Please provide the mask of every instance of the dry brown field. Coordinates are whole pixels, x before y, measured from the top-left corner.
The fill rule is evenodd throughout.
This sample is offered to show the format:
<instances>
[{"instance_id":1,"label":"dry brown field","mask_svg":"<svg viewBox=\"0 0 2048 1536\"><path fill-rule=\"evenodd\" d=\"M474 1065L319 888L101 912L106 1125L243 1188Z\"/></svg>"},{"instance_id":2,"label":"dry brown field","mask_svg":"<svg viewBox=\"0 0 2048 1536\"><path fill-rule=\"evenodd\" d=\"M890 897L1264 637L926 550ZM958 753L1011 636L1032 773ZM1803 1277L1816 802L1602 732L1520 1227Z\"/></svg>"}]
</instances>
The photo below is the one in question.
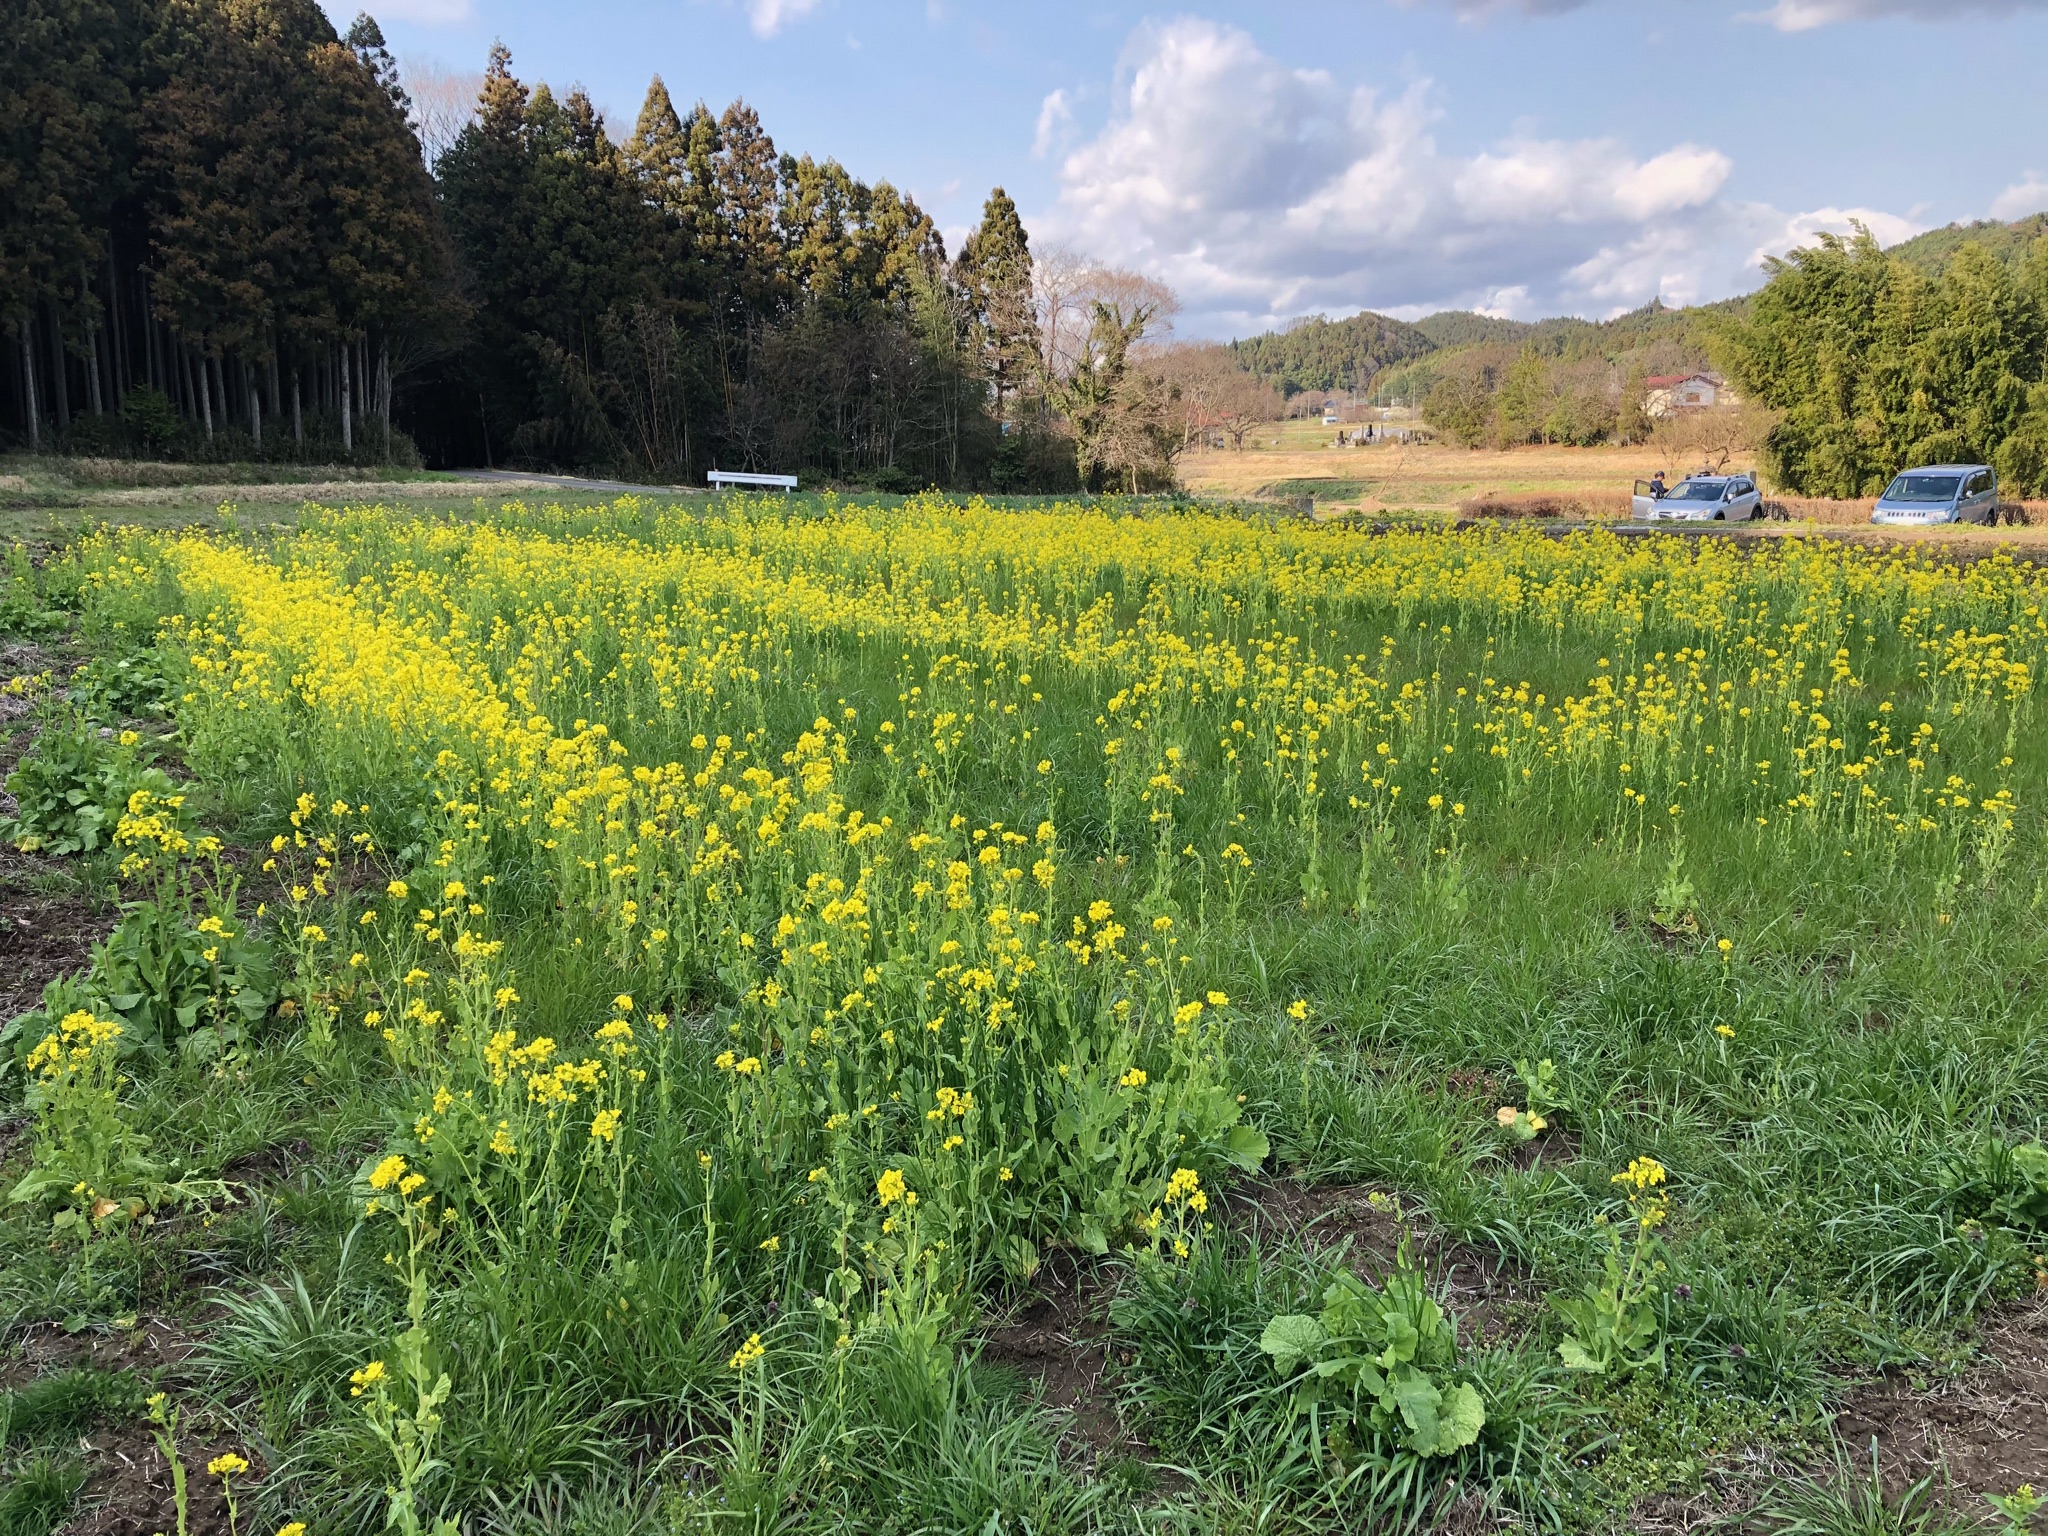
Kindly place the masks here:
<instances>
[{"instance_id":1,"label":"dry brown field","mask_svg":"<svg viewBox=\"0 0 2048 1536\"><path fill-rule=\"evenodd\" d=\"M1222 498L1291 501L1312 497L1316 516L1412 512L1445 515L1530 511L1577 520L1622 520L1628 516L1632 483L1660 469L1674 482L1689 466L1668 461L1654 446L1581 448L1540 446L1502 450L1466 449L1435 443L1376 442L1367 446L1335 446L1337 428L1295 421L1270 425L1249 435L1245 449L1192 451L1179 460L1180 479L1191 493ZM1906 542L1957 542L2048 549L2048 503L2025 504L2028 526L1988 528L1870 529L1871 501L1776 497L1789 519L1751 526L1749 533L1780 535L1818 528L1867 530L1869 538Z\"/></svg>"}]
</instances>

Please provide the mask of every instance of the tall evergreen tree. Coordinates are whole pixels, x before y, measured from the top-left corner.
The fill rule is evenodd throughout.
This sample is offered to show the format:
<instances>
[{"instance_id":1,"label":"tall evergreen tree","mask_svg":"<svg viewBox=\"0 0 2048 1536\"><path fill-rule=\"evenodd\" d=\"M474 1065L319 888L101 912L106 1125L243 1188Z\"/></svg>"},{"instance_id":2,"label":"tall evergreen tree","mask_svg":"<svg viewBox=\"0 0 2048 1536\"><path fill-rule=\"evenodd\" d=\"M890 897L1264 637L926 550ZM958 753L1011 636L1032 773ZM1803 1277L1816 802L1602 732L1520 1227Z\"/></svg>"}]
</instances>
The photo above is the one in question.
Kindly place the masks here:
<instances>
[{"instance_id":1,"label":"tall evergreen tree","mask_svg":"<svg viewBox=\"0 0 2048 1536\"><path fill-rule=\"evenodd\" d=\"M582 92L528 91L495 47L474 114L428 176L410 120L408 94L380 27L364 13L340 37L315 0L23 0L26 25L0 29L0 191L0 326L11 326L0 409L20 435L73 443L71 408L97 413L143 382L164 390L94 439L184 453L384 453L402 375L431 363L410 416L445 456L697 473L714 461L808 465L904 487L983 475L995 442L976 331L989 292L1028 308L1028 251L1011 209L1008 266L990 243L992 289L973 301L953 279L933 220L892 185L863 183L832 158L782 156L747 103L682 113L657 77L623 146Z\"/></svg>"},{"instance_id":2,"label":"tall evergreen tree","mask_svg":"<svg viewBox=\"0 0 2048 1536\"><path fill-rule=\"evenodd\" d=\"M718 212L725 262L731 274L732 290L745 315L759 319L775 312L788 297L792 286L785 267L779 215L781 202L780 170L773 142L762 128L756 111L742 100L733 102L718 122L718 146L712 158L712 181L718 193Z\"/></svg>"},{"instance_id":3,"label":"tall evergreen tree","mask_svg":"<svg viewBox=\"0 0 2048 1536\"><path fill-rule=\"evenodd\" d=\"M652 78L632 135L622 145L627 160L640 178L651 200L681 227L688 207L688 136L660 74Z\"/></svg>"},{"instance_id":4,"label":"tall evergreen tree","mask_svg":"<svg viewBox=\"0 0 2048 1536\"><path fill-rule=\"evenodd\" d=\"M965 240L958 265L958 279L968 295L976 318L978 339L995 392L998 415L1005 413L1009 401L1034 387L1041 349L1033 302L1033 271L1028 236L1017 208L1003 188L996 187L985 203L981 223Z\"/></svg>"}]
</instances>

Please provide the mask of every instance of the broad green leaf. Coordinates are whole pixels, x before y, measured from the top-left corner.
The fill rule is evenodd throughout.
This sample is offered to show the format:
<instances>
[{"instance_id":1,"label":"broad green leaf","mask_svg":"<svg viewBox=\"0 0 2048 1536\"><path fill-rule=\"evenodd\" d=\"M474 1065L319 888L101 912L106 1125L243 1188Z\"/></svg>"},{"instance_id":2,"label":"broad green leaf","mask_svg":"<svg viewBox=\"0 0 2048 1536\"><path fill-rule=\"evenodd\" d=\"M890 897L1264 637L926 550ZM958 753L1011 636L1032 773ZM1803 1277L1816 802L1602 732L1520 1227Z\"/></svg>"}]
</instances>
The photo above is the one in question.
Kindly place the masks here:
<instances>
[{"instance_id":1,"label":"broad green leaf","mask_svg":"<svg viewBox=\"0 0 2048 1536\"><path fill-rule=\"evenodd\" d=\"M1315 1318L1298 1314L1287 1314L1274 1317L1266 1324L1260 1339L1260 1348L1273 1357L1275 1368L1284 1374L1290 1374L1322 1345L1326 1338L1325 1331Z\"/></svg>"},{"instance_id":2,"label":"broad green leaf","mask_svg":"<svg viewBox=\"0 0 2048 1536\"><path fill-rule=\"evenodd\" d=\"M1439 1439L1438 1410L1442 1395L1427 1375L1409 1368L1398 1371L1390 1379L1389 1388L1403 1420L1409 1429L1411 1447L1424 1455L1436 1454L1433 1448Z\"/></svg>"},{"instance_id":3,"label":"broad green leaf","mask_svg":"<svg viewBox=\"0 0 2048 1536\"><path fill-rule=\"evenodd\" d=\"M1240 1125L1232 1128L1223 1139L1222 1154L1232 1164L1246 1171L1256 1171L1270 1154L1270 1141L1264 1133L1252 1127Z\"/></svg>"},{"instance_id":4,"label":"broad green leaf","mask_svg":"<svg viewBox=\"0 0 2048 1536\"><path fill-rule=\"evenodd\" d=\"M1474 1443L1485 1423L1486 1417L1482 1402L1476 1389L1470 1383L1456 1383L1443 1393L1437 1408L1438 1433L1436 1455L1449 1455Z\"/></svg>"},{"instance_id":5,"label":"broad green leaf","mask_svg":"<svg viewBox=\"0 0 2048 1536\"><path fill-rule=\"evenodd\" d=\"M1388 1310L1383 1315L1387 1346L1381 1357L1383 1364L1392 1366L1412 1361L1415 1357L1421 1336L1412 1322L1398 1311Z\"/></svg>"},{"instance_id":6,"label":"broad green leaf","mask_svg":"<svg viewBox=\"0 0 2048 1536\"><path fill-rule=\"evenodd\" d=\"M1605 1369L1604 1363L1594 1357L1577 1338L1568 1338L1558 1345L1558 1352L1563 1363L1568 1370L1598 1373Z\"/></svg>"}]
</instances>

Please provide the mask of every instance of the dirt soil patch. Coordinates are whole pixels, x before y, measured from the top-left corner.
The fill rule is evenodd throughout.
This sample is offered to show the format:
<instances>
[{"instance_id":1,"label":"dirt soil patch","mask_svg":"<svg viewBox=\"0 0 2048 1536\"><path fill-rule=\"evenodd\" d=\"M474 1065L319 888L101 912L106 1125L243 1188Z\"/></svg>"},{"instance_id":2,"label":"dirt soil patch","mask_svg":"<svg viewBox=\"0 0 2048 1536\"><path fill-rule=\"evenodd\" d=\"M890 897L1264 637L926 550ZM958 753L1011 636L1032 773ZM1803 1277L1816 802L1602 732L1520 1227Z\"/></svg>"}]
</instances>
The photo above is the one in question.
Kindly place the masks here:
<instances>
[{"instance_id":1,"label":"dirt soil patch","mask_svg":"<svg viewBox=\"0 0 2048 1536\"><path fill-rule=\"evenodd\" d=\"M1108 1308L1117 1287L1113 1271L1094 1259L1056 1251L1043 1266L1028 1297L1011 1316L981 1331L982 1359L1011 1368L1038 1384L1045 1405L1071 1415L1074 1441L1088 1463L1110 1454L1151 1460L1153 1450L1124 1424L1105 1376L1110 1370ZM1282 1180L1261 1181L1236 1188L1218 1202L1219 1225L1238 1232L1253 1231L1322 1252L1348 1243L1350 1264L1361 1274L1376 1278L1391 1268L1400 1243L1401 1221L1371 1204L1371 1186L1304 1185ZM1502 1255L1455 1241L1440 1231L1411 1221L1417 1256L1473 1342L1497 1340L1520 1332L1540 1294L1532 1278Z\"/></svg>"},{"instance_id":2,"label":"dirt soil patch","mask_svg":"<svg viewBox=\"0 0 2048 1536\"><path fill-rule=\"evenodd\" d=\"M313 1147L305 1137L299 1137L236 1156L221 1169L221 1179L256 1188L283 1184L295 1170L314 1161Z\"/></svg>"},{"instance_id":3,"label":"dirt soil patch","mask_svg":"<svg viewBox=\"0 0 2048 1536\"><path fill-rule=\"evenodd\" d=\"M1923 1392L1897 1372L1851 1392L1836 1418L1836 1432L1855 1458L1865 1460L1875 1439L1887 1483L1899 1488L1942 1468L1958 1492L1970 1495L2012 1492L2020 1483L2048 1478L2048 1296L1987 1312L1979 1338L1981 1361L1951 1379L1929 1383ZM1962 1501L1979 1514L1983 1507L1970 1497Z\"/></svg>"},{"instance_id":4,"label":"dirt soil patch","mask_svg":"<svg viewBox=\"0 0 2048 1536\"><path fill-rule=\"evenodd\" d=\"M89 963L91 948L111 931L114 916L78 894L46 894L38 877L56 873L56 862L18 851L0 841L0 936L0 949L8 957L0 970L0 1024L39 1005L44 986L61 973L81 970Z\"/></svg>"},{"instance_id":5,"label":"dirt soil patch","mask_svg":"<svg viewBox=\"0 0 2048 1536\"><path fill-rule=\"evenodd\" d=\"M62 1528L66 1536L150 1536L178 1529L172 1479L147 1421L138 1417L99 1425L79 1440L89 1471L71 1517ZM176 1376L197 1346L194 1338L168 1319L148 1316L128 1330L69 1333L51 1322L25 1328L9 1357L0 1361L0 1389L20 1387L38 1378L85 1366L111 1372L127 1370L146 1381ZM187 1425L180 1434L179 1452L186 1469L189 1529L198 1534L227 1531L227 1510L216 1480L204 1472L207 1461L230 1449L254 1460L250 1449L218 1424Z\"/></svg>"},{"instance_id":6,"label":"dirt soil patch","mask_svg":"<svg viewBox=\"0 0 2048 1536\"><path fill-rule=\"evenodd\" d=\"M1350 1267L1363 1276L1377 1279L1393 1266L1404 1223L1393 1211L1377 1208L1371 1197L1386 1193L1371 1186L1299 1184L1278 1180L1254 1183L1231 1192L1223 1202L1226 1222L1299 1243L1310 1252L1323 1252L1348 1243ZM1491 1342L1521 1333L1532 1308L1540 1302L1541 1290L1527 1271L1502 1254L1460 1242L1423 1222L1406 1222L1424 1270L1459 1321L1461 1332L1473 1343Z\"/></svg>"},{"instance_id":7,"label":"dirt soil patch","mask_svg":"<svg viewBox=\"0 0 2048 1536\"><path fill-rule=\"evenodd\" d=\"M1126 1429L1116 1408L1114 1392L1103 1382L1108 1366L1108 1306L1116 1288L1113 1276L1095 1259L1055 1251L1041 1269L1032 1294L1010 1321L982 1330L983 1360L1009 1367L1038 1383L1045 1405L1072 1415L1073 1437L1089 1463L1105 1455L1121 1454L1149 1459L1150 1448Z\"/></svg>"},{"instance_id":8,"label":"dirt soil patch","mask_svg":"<svg viewBox=\"0 0 2048 1536\"><path fill-rule=\"evenodd\" d=\"M148 1421L138 1419L91 1433L80 1442L89 1455L91 1469L69 1520L63 1527L64 1536L154 1536L179 1529L173 1481ZM229 1450L248 1456L248 1448L229 1439L211 1439L183 1433L178 1450L186 1473L188 1529L195 1533L225 1533L229 1527L227 1506L218 1481L204 1470L210 1459ZM251 1525L252 1483L259 1478L260 1467L236 1480L244 1530Z\"/></svg>"},{"instance_id":9,"label":"dirt soil patch","mask_svg":"<svg viewBox=\"0 0 2048 1536\"><path fill-rule=\"evenodd\" d=\"M19 1387L36 1378L84 1365L110 1372L128 1370L145 1377L180 1367L195 1349L195 1341L172 1321L159 1317L144 1317L131 1329L108 1332L96 1331L69 1333L55 1323L29 1324L8 1358L0 1361L0 1389Z\"/></svg>"}]
</instances>

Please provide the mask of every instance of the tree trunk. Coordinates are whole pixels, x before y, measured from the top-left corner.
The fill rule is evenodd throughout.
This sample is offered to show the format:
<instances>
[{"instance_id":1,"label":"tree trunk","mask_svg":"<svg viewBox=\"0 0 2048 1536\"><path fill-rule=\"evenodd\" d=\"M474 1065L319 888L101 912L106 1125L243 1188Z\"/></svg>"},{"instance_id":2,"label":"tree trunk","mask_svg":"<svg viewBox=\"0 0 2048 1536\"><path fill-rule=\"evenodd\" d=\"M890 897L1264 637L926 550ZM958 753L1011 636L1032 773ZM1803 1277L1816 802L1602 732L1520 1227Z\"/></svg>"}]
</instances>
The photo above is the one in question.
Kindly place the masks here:
<instances>
[{"instance_id":1,"label":"tree trunk","mask_svg":"<svg viewBox=\"0 0 2048 1536\"><path fill-rule=\"evenodd\" d=\"M391 457L391 379L388 342L380 344L378 372L377 394L382 433L384 460L389 464Z\"/></svg>"},{"instance_id":2,"label":"tree trunk","mask_svg":"<svg viewBox=\"0 0 2048 1536\"><path fill-rule=\"evenodd\" d=\"M113 252L111 232L108 237L107 260L107 294L108 324L107 339L111 388L110 406L117 413L120 409L129 383L128 330L121 308L118 274Z\"/></svg>"},{"instance_id":3,"label":"tree trunk","mask_svg":"<svg viewBox=\"0 0 2048 1536\"><path fill-rule=\"evenodd\" d=\"M101 377L102 357L102 338L100 329L95 322L88 322L88 337L90 354L86 361L88 389L88 405L91 416L98 417L104 414Z\"/></svg>"},{"instance_id":4,"label":"tree trunk","mask_svg":"<svg viewBox=\"0 0 2048 1536\"><path fill-rule=\"evenodd\" d=\"M40 451L40 426L30 321L25 317L19 324L20 352L29 439L32 451Z\"/></svg>"},{"instance_id":5,"label":"tree trunk","mask_svg":"<svg viewBox=\"0 0 2048 1536\"><path fill-rule=\"evenodd\" d=\"M340 408L343 446L345 453L353 455L350 379L350 347L345 341L340 350Z\"/></svg>"},{"instance_id":6,"label":"tree trunk","mask_svg":"<svg viewBox=\"0 0 2048 1536\"><path fill-rule=\"evenodd\" d=\"M81 303L86 306L87 355L84 361L87 380L88 410L93 417L104 415L101 372L102 364L102 344L101 327L89 308L92 300L89 270L85 261L80 257L79 267Z\"/></svg>"},{"instance_id":7,"label":"tree trunk","mask_svg":"<svg viewBox=\"0 0 2048 1536\"><path fill-rule=\"evenodd\" d=\"M271 416L276 417L280 411L279 360L275 338L267 349L266 364L267 408Z\"/></svg>"},{"instance_id":8,"label":"tree trunk","mask_svg":"<svg viewBox=\"0 0 2048 1536\"><path fill-rule=\"evenodd\" d=\"M206 358L201 353L195 369L206 439L211 442L213 438L212 391L208 373Z\"/></svg>"},{"instance_id":9,"label":"tree trunk","mask_svg":"<svg viewBox=\"0 0 2048 1536\"><path fill-rule=\"evenodd\" d=\"M202 370L210 370L213 393L219 398L221 426L225 431L231 420L225 373L220 356L212 356L202 360Z\"/></svg>"},{"instance_id":10,"label":"tree trunk","mask_svg":"<svg viewBox=\"0 0 2048 1536\"><path fill-rule=\"evenodd\" d=\"M54 378L53 413L59 433L69 430L71 420L68 396L68 366L61 333L61 319L53 301L46 300L45 307L48 318L50 347Z\"/></svg>"},{"instance_id":11,"label":"tree trunk","mask_svg":"<svg viewBox=\"0 0 2048 1536\"><path fill-rule=\"evenodd\" d=\"M303 452L304 440L301 397L301 381L299 369L295 364L291 379L291 395L294 441L297 448Z\"/></svg>"},{"instance_id":12,"label":"tree trunk","mask_svg":"<svg viewBox=\"0 0 2048 1536\"><path fill-rule=\"evenodd\" d=\"M248 401L251 430L255 453L260 461L262 453L262 401L256 382L253 366L245 362L243 366L244 386Z\"/></svg>"}]
</instances>

